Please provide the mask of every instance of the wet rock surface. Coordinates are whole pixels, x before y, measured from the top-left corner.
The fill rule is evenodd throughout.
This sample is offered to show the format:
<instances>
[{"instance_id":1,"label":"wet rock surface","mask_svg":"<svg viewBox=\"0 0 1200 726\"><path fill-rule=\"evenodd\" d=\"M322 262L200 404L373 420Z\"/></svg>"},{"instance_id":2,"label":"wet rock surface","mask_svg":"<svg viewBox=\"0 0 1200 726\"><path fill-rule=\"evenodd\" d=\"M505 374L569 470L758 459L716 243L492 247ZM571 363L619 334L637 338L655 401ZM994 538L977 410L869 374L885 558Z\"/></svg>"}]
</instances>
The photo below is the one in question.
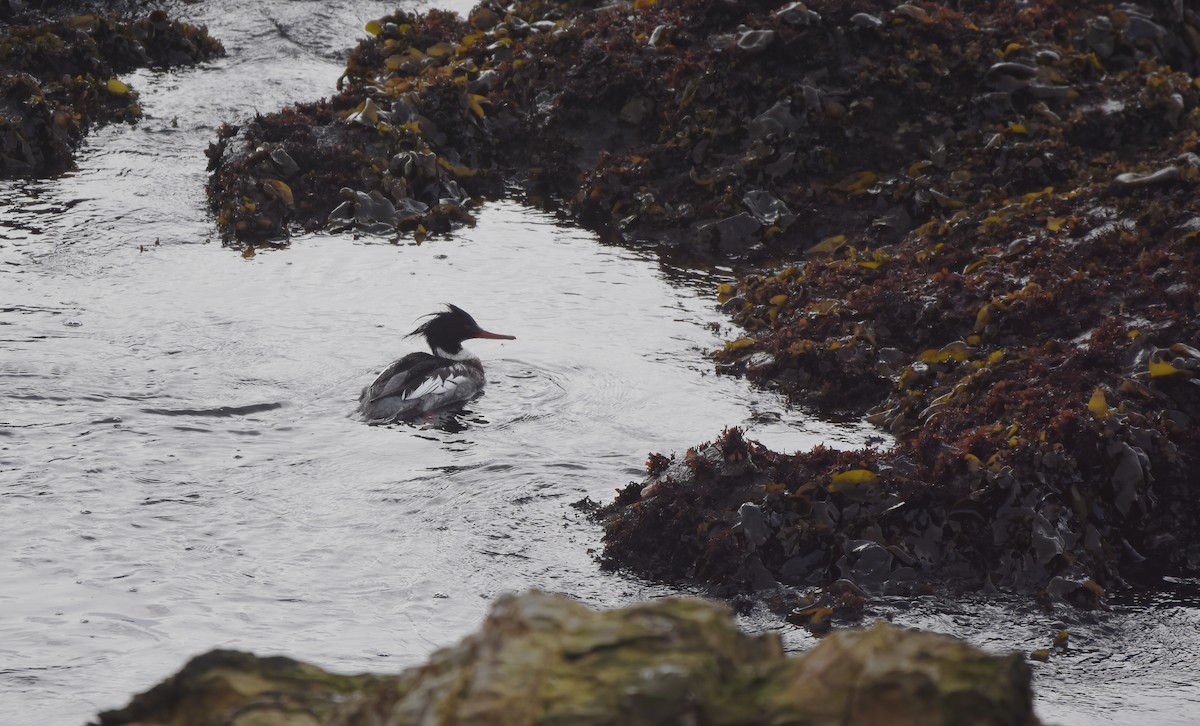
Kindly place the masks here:
<instances>
[{"instance_id":1,"label":"wet rock surface","mask_svg":"<svg viewBox=\"0 0 1200 726\"><path fill-rule=\"evenodd\" d=\"M743 440L736 431L670 460L652 456L648 480L631 485L604 513L607 563L660 579L700 581L722 593L828 584L845 577L866 591L901 591L937 583L1014 588L1086 607L1099 606L1106 591L1172 574L1200 574L1200 502L1193 494L1200 430L1197 250L1200 166L1200 17L1183 3L995 3L969 9L937 2L684 2L480 4L467 16L397 13L367 25L372 36L352 52L339 94L225 129L211 151L210 195L224 238L239 245L281 239L294 227L422 236L470 222L469 199L500 193L506 183L619 242L668 248L682 261L733 263L742 275L719 289L719 301L742 330L716 356L720 368L781 390L816 409L870 417L899 441L890 451L775 453Z\"/></svg>"},{"instance_id":2,"label":"wet rock surface","mask_svg":"<svg viewBox=\"0 0 1200 726\"><path fill-rule=\"evenodd\" d=\"M394 676L337 676L286 658L261 658L233 651L214 651L192 660L179 673L120 709L100 714L99 725L172 723L181 726L221 723L351 724L484 723L652 724L689 722L718 724L799 723L822 724L1035 724L1029 669L1021 655L992 656L950 637L879 624L867 630L838 632L801 657L785 658L777 636L740 633L727 608L697 599L667 599L606 612L595 612L565 597L535 591L499 598L478 633L432 655L427 663Z\"/></svg>"},{"instance_id":3,"label":"wet rock surface","mask_svg":"<svg viewBox=\"0 0 1200 726\"><path fill-rule=\"evenodd\" d=\"M135 122L141 115L137 92L117 76L139 67L168 67L193 64L224 53L220 43L203 28L172 20L162 9L139 11L134 3L116 3L96 8L86 3L38 3L6 2L0 5L0 177L43 176L70 170L74 152L91 126L117 122Z\"/></svg>"}]
</instances>

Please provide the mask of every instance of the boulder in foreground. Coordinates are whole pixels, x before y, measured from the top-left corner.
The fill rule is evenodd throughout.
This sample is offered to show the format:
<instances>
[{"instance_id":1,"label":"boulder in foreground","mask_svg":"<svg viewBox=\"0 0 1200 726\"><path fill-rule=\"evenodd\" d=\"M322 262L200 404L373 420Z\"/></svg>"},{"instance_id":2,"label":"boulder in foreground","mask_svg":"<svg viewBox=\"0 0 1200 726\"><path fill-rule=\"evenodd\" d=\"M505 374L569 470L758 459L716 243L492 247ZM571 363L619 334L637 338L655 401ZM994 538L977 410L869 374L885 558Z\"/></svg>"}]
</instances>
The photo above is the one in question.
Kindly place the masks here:
<instances>
[{"instance_id":1,"label":"boulder in foreground","mask_svg":"<svg viewBox=\"0 0 1200 726\"><path fill-rule=\"evenodd\" d=\"M687 722L713 724L1035 724L1029 669L1020 655L992 656L951 637L879 624L867 630L838 632L801 657L786 657L775 634L749 635L739 632L727 608L704 600L671 598L599 613L563 596L534 591L499 598L478 633L433 654L427 663L394 676L338 676L286 658L263 658L233 651L214 651L191 660L177 675L133 699L128 707L99 715L99 726L171 724L177 726L284 724L295 726L366 724L650 724Z\"/></svg>"}]
</instances>

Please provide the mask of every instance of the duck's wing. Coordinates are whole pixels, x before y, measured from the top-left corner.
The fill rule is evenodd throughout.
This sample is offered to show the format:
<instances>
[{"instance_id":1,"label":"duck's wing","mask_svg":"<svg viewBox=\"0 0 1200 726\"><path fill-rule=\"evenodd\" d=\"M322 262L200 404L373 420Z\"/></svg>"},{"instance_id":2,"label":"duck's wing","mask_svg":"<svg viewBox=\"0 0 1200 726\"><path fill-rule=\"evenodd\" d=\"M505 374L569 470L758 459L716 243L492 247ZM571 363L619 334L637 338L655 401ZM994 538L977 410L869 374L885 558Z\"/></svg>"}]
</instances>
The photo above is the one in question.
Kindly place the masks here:
<instances>
[{"instance_id":1,"label":"duck's wing","mask_svg":"<svg viewBox=\"0 0 1200 726\"><path fill-rule=\"evenodd\" d=\"M414 386L403 395L406 400L422 400L426 409L438 408L471 397L480 387L480 382L468 367L458 362L447 362L447 364L430 371L419 381L414 381Z\"/></svg>"},{"instance_id":2,"label":"duck's wing","mask_svg":"<svg viewBox=\"0 0 1200 726\"><path fill-rule=\"evenodd\" d=\"M412 397L414 390L420 387L426 378L445 366L445 359L423 352L413 352L390 364L376 379L372 384L364 389L361 399L363 403L373 402L382 398L397 396L407 399Z\"/></svg>"}]
</instances>

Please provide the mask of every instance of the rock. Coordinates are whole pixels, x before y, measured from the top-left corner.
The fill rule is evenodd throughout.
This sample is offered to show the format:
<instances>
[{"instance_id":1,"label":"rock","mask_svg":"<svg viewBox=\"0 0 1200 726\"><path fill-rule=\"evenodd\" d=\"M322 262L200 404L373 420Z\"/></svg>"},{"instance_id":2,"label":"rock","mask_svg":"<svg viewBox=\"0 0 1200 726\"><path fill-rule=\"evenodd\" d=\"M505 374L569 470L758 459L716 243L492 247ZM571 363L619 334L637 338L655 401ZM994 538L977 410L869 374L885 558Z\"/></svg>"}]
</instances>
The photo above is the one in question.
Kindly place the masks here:
<instances>
[{"instance_id":1,"label":"rock","mask_svg":"<svg viewBox=\"0 0 1200 726\"><path fill-rule=\"evenodd\" d=\"M839 563L840 569L844 562L847 566L844 570L857 582L861 582L875 588L888 578L891 572L893 561L893 556L888 550L873 542L865 541L861 542L851 542L854 546L844 561Z\"/></svg>"},{"instance_id":2,"label":"rock","mask_svg":"<svg viewBox=\"0 0 1200 726\"><path fill-rule=\"evenodd\" d=\"M932 20L927 11L917 6L907 3L896 7L894 12L898 15L920 23L929 24Z\"/></svg>"},{"instance_id":3,"label":"rock","mask_svg":"<svg viewBox=\"0 0 1200 726\"><path fill-rule=\"evenodd\" d=\"M330 228L343 229L357 228L372 234L385 234L395 229L395 225L398 218L395 206L376 189L369 193L343 188L342 197L345 201L331 212L329 218Z\"/></svg>"},{"instance_id":4,"label":"rock","mask_svg":"<svg viewBox=\"0 0 1200 726\"><path fill-rule=\"evenodd\" d=\"M763 225L777 225L782 229L787 229L796 218L784 203L768 191L756 190L747 193L743 199L743 203L754 218Z\"/></svg>"},{"instance_id":5,"label":"rock","mask_svg":"<svg viewBox=\"0 0 1200 726\"><path fill-rule=\"evenodd\" d=\"M298 164L294 160L284 149L279 148L271 150L268 155L271 163L278 172L285 177L292 177L300 171Z\"/></svg>"},{"instance_id":6,"label":"rock","mask_svg":"<svg viewBox=\"0 0 1200 726\"><path fill-rule=\"evenodd\" d=\"M775 32L771 30L759 30L747 29L740 32L737 38L737 47L745 52L753 54L762 52L775 41Z\"/></svg>"},{"instance_id":7,"label":"rock","mask_svg":"<svg viewBox=\"0 0 1200 726\"><path fill-rule=\"evenodd\" d=\"M1119 191L1173 183L1181 179L1180 168L1173 166L1168 166L1151 173L1145 174L1130 172L1117 175L1112 182L1113 189Z\"/></svg>"},{"instance_id":8,"label":"rock","mask_svg":"<svg viewBox=\"0 0 1200 726\"><path fill-rule=\"evenodd\" d=\"M883 21L876 16L860 12L852 16L850 20L856 27L864 29L878 29L883 27Z\"/></svg>"},{"instance_id":9,"label":"rock","mask_svg":"<svg viewBox=\"0 0 1200 726\"><path fill-rule=\"evenodd\" d=\"M698 231L702 239L707 239L717 245L724 254L736 255L750 244L757 239L757 235L762 226L760 222L750 214L744 212L721 220L700 226Z\"/></svg>"},{"instance_id":10,"label":"rock","mask_svg":"<svg viewBox=\"0 0 1200 726\"><path fill-rule=\"evenodd\" d=\"M563 596L533 591L499 597L478 633L432 655L427 663L394 676L338 676L290 659L219 650L194 658L177 674L133 700L126 708L100 714L99 726L173 724L177 726L275 724L301 725L514 724L804 723L809 724L1035 724L1029 670L1022 655L992 656L950 637L878 624L867 630L837 632L804 656L785 658L777 634L748 635L739 631L728 608L700 599L665 599L599 613Z\"/></svg>"},{"instance_id":11,"label":"rock","mask_svg":"<svg viewBox=\"0 0 1200 726\"><path fill-rule=\"evenodd\" d=\"M789 661L784 668L787 700L792 708L776 714L772 722L860 725L875 724L1035 724L1039 722L1026 704L1032 700L1028 667L1019 653L997 658L947 636L908 630L880 623L866 630L834 632L806 655Z\"/></svg>"},{"instance_id":12,"label":"rock","mask_svg":"<svg viewBox=\"0 0 1200 726\"><path fill-rule=\"evenodd\" d=\"M648 47L656 49L663 48L669 45L673 30L672 26L665 24L660 24L654 28L647 42Z\"/></svg>"},{"instance_id":13,"label":"rock","mask_svg":"<svg viewBox=\"0 0 1200 726\"><path fill-rule=\"evenodd\" d=\"M734 526L735 531L741 531L746 539L750 552L754 551L755 547L762 545L771 534L771 529L765 520L762 510L755 504L751 502L745 502L738 508L738 520Z\"/></svg>"},{"instance_id":14,"label":"rock","mask_svg":"<svg viewBox=\"0 0 1200 726\"><path fill-rule=\"evenodd\" d=\"M792 25L802 26L806 26L814 24L820 21L821 16L807 7L803 2L792 2L776 11L776 14L786 22Z\"/></svg>"},{"instance_id":15,"label":"rock","mask_svg":"<svg viewBox=\"0 0 1200 726\"><path fill-rule=\"evenodd\" d=\"M791 112L791 105L789 101L780 101L758 116L751 120L747 127L753 140L761 140L773 135L780 136L793 132L800 127L800 123Z\"/></svg>"},{"instance_id":16,"label":"rock","mask_svg":"<svg viewBox=\"0 0 1200 726\"><path fill-rule=\"evenodd\" d=\"M652 114L654 109L653 102L642 96L636 96L627 102L622 108L620 114L620 119L626 123L635 126L640 125L648 116Z\"/></svg>"}]
</instances>

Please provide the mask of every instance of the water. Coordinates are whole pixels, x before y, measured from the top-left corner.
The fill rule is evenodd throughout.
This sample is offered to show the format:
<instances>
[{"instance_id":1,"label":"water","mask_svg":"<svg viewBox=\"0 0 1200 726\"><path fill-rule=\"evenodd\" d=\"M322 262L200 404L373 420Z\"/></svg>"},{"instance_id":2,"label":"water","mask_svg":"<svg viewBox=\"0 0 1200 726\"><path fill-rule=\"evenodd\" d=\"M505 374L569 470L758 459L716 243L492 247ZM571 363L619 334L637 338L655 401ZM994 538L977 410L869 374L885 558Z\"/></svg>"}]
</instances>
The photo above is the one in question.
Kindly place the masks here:
<instances>
[{"instance_id":1,"label":"water","mask_svg":"<svg viewBox=\"0 0 1200 726\"><path fill-rule=\"evenodd\" d=\"M189 656L216 646L285 654L340 671L396 671L474 629L496 593L533 587L564 591L602 608L677 591L597 570L598 531L569 505L585 496L607 502L615 488L640 477L648 451L680 452L736 424L776 450L859 446L875 433L866 427L821 422L736 379L715 376L705 352L720 344L724 318L712 307L717 276L674 271L648 254L600 245L592 235L507 201L485 205L475 228L418 245L326 235L301 236L287 249L244 258L218 244L204 204L204 149L221 123L328 94L363 23L391 9L380 2L267 2L253 6L215 0L189 9L224 42L231 55L202 69L132 74L148 116L139 126L103 129L92 136L75 173L56 180L0 183L0 711L10 724L76 724L168 676ZM1063 723L1184 723L1200 712L1197 599L1185 590L1176 597L1127 604L1095 622L1073 623L1071 654L1036 666L1040 714ZM349 418L359 389L385 364L418 344L401 336L445 300L462 305L487 329L518 336L516 341L474 341L491 377L487 392L446 428L368 427ZM996 651L1048 646L1052 622L1017 602L944 603L936 600L889 612L899 621L961 635ZM783 632L792 649L812 642L789 625ZM747 627L780 627L761 616Z\"/></svg>"}]
</instances>

